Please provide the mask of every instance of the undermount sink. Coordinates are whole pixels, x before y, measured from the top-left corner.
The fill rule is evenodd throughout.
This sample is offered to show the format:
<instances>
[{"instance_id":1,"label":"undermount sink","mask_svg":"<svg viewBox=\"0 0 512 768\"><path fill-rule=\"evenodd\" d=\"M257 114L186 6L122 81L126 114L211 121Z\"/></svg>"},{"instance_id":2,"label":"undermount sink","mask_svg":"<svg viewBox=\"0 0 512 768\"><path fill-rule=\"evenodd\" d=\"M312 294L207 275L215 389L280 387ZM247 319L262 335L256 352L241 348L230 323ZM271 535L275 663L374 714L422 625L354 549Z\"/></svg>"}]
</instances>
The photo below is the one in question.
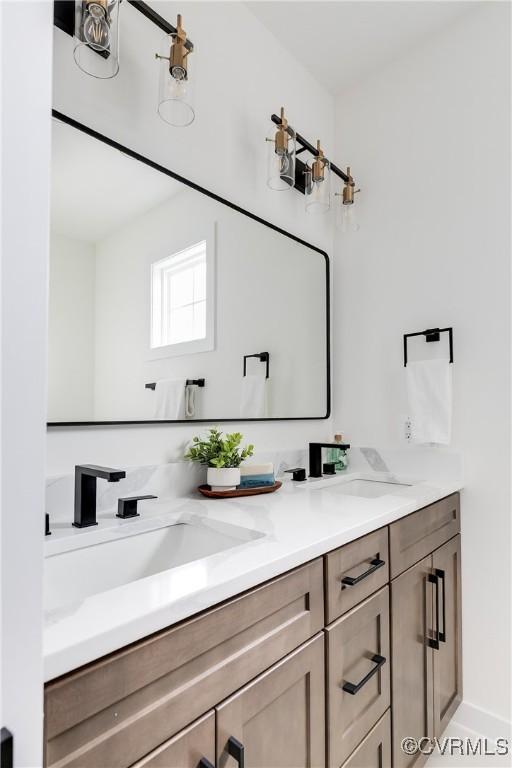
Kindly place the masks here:
<instances>
[{"instance_id":1,"label":"undermount sink","mask_svg":"<svg viewBox=\"0 0 512 768\"><path fill-rule=\"evenodd\" d=\"M345 495L366 498L376 498L388 495L395 495L400 492L400 488L411 487L410 483L389 482L377 480L357 479L328 483L322 486L322 491Z\"/></svg>"},{"instance_id":2,"label":"undermount sink","mask_svg":"<svg viewBox=\"0 0 512 768\"><path fill-rule=\"evenodd\" d=\"M262 537L262 533L233 525L210 520L202 522L178 522L155 529L132 534L45 557L44 567L44 601L45 611L50 611L82 600L88 597L187 563L201 559Z\"/></svg>"}]
</instances>

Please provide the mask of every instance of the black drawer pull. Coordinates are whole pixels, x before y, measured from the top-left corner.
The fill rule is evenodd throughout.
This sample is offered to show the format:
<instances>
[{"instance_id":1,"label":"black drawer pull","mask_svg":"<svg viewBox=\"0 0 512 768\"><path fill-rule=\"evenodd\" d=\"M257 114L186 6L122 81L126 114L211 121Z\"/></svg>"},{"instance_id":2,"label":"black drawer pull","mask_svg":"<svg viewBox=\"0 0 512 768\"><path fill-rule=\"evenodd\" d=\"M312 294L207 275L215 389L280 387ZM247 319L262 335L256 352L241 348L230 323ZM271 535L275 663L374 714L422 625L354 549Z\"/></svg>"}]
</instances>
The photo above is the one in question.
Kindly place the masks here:
<instances>
[{"instance_id":1,"label":"black drawer pull","mask_svg":"<svg viewBox=\"0 0 512 768\"><path fill-rule=\"evenodd\" d=\"M244 768L244 745L238 740L234 737L230 736L227 743L227 751L231 757L232 757L237 761L239 768Z\"/></svg>"},{"instance_id":2,"label":"black drawer pull","mask_svg":"<svg viewBox=\"0 0 512 768\"><path fill-rule=\"evenodd\" d=\"M370 660L376 664L365 676L360 682L356 684L349 682L344 683L342 689L346 692L352 695L356 695L366 683L373 677L386 661L386 658L375 653Z\"/></svg>"},{"instance_id":3,"label":"black drawer pull","mask_svg":"<svg viewBox=\"0 0 512 768\"><path fill-rule=\"evenodd\" d=\"M433 584L435 588L435 629L432 630L434 637L427 637L427 645L435 650L439 650L440 633L439 630L439 577L435 574L428 574L427 578L428 582Z\"/></svg>"},{"instance_id":4,"label":"black drawer pull","mask_svg":"<svg viewBox=\"0 0 512 768\"><path fill-rule=\"evenodd\" d=\"M347 576L342 579L342 589L348 586L353 586L357 584L369 576L377 570L385 565L385 561L377 557L370 562L370 568L358 576L354 577Z\"/></svg>"},{"instance_id":5,"label":"black drawer pull","mask_svg":"<svg viewBox=\"0 0 512 768\"><path fill-rule=\"evenodd\" d=\"M213 764L205 757L202 757L199 762L198 764L198 768L214 768Z\"/></svg>"},{"instance_id":6,"label":"black drawer pull","mask_svg":"<svg viewBox=\"0 0 512 768\"><path fill-rule=\"evenodd\" d=\"M435 569L435 573L439 578L442 582L442 623L443 631L438 631L439 642L446 642L446 600L445 577L445 571L441 569Z\"/></svg>"}]
</instances>

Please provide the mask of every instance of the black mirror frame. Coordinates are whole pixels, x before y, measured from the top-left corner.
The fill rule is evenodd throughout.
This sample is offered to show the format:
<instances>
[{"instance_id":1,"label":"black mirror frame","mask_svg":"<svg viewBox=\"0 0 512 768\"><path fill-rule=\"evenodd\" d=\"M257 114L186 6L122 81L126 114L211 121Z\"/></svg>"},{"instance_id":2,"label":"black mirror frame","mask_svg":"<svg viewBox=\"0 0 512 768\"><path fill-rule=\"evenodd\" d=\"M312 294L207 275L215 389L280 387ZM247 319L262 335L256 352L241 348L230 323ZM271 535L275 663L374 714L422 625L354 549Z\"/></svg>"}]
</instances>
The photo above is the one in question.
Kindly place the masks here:
<instances>
[{"instance_id":1,"label":"black mirror frame","mask_svg":"<svg viewBox=\"0 0 512 768\"><path fill-rule=\"evenodd\" d=\"M325 283L326 293L326 413L322 416L248 418L205 419L183 420L131 420L60 422L47 422L47 428L61 428L72 427L77 428L95 426L152 425L218 423L229 423L322 420L329 419L331 412L331 371L330 348L330 264L328 254L324 251L275 225L189 180L165 167L147 158L68 116L52 108L52 117L104 143L138 161L166 175L269 228L322 255L325 261L326 275Z\"/></svg>"}]
</instances>

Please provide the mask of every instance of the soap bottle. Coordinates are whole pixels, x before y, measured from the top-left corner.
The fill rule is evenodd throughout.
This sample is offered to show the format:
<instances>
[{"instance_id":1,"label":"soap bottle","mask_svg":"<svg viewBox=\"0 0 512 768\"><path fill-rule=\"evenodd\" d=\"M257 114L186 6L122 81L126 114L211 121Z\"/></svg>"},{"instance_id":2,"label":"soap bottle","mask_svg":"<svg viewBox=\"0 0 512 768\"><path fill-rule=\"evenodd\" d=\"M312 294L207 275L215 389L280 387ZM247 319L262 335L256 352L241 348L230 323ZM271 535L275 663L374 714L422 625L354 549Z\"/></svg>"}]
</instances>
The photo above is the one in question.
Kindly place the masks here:
<instances>
[{"instance_id":1,"label":"soap bottle","mask_svg":"<svg viewBox=\"0 0 512 768\"><path fill-rule=\"evenodd\" d=\"M344 471L348 466L348 454L346 449L334 447L330 449L329 456L329 461L332 461L334 463L336 472ZM343 437L341 433L334 434L334 442L341 444L343 443Z\"/></svg>"}]
</instances>

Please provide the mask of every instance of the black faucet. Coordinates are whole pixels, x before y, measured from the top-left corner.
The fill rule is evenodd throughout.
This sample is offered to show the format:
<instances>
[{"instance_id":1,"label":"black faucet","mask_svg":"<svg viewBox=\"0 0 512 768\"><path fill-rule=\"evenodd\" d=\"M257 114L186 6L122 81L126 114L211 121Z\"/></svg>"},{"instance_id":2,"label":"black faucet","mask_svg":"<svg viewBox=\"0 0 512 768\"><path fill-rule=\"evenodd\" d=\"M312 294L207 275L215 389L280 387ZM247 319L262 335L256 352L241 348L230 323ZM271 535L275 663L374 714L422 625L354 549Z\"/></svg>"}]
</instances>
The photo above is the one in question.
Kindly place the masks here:
<instances>
[{"instance_id":1,"label":"black faucet","mask_svg":"<svg viewBox=\"0 0 512 768\"><path fill-rule=\"evenodd\" d=\"M347 450L351 447L349 444L338 442L327 442L323 443L309 443L309 477L322 477L322 448L338 448L342 450Z\"/></svg>"},{"instance_id":2,"label":"black faucet","mask_svg":"<svg viewBox=\"0 0 512 768\"><path fill-rule=\"evenodd\" d=\"M96 496L97 478L101 478L111 482L117 482L121 479L126 477L125 471L119 470L93 465L77 465L75 468L75 490L74 519L73 526L80 528L97 525L96 516Z\"/></svg>"}]
</instances>

